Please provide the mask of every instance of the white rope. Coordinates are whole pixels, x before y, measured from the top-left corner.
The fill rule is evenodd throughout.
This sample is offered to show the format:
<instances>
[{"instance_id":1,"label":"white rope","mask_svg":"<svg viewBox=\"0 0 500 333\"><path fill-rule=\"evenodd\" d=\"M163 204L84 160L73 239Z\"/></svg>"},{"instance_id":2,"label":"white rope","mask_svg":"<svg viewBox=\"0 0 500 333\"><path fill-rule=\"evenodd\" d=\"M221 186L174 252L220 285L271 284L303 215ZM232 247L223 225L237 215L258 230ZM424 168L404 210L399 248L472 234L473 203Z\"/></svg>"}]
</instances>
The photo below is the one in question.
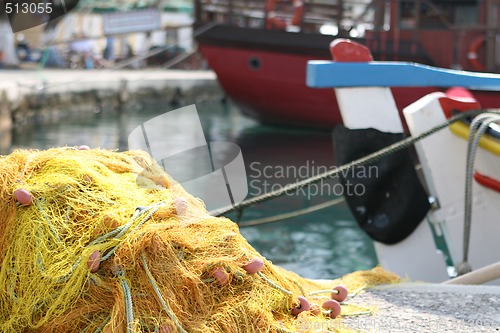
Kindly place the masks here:
<instances>
[{"instance_id":1,"label":"white rope","mask_svg":"<svg viewBox=\"0 0 500 333\"><path fill-rule=\"evenodd\" d=\"M478 146L481 138L488 128L490 124L496 121L500 121L500 115L496 113L485 113L475 117L470 126L470 130L468 140L467 152L466 169L465 189L464 216L463 249L463 260L456 267L458 275L462 275L471 272L472 268L468 260L470 242L472 213L472 183L474 168L474 163Z\"/></svg>"},{"instance_id":2,"label":"white rope","mask_svg":"<svg viewBox=\"0 0 500 333\"><path fill-rule=\"evenodd\" d=\"M272 287L288 295L292 295L293 294L292 292L285 289L281 287L266 277L265 275L260 272L256 273L266 282Z\"/></svg>"},{"instance_id":3,"label":"white rope","mask_svg":"<svg viewBox=\"0 0 500 333\"><path fill-rule=\"evenodd\" d=\"M143 264L146 274L163 308L167 313L174 323L179 331L182 333L187 333L183 328L174 313L171 311L163 297L159 288L154 278L149 269L144 251L143 251L141 255L142 264Z\"/></svg>"},{"instance_id":4,"label":"white rope","mask_svg":"<svg viewBox=\"0 0 500 333\"><path fill-rule=\"evenodd\" d=\"M126 317L127 323L127 333L133 333L134 331L133 327L134 319L133 307L132 296L131 292L130 287L125 277L123 270L120 270L118 273L120 280L120 284L122 288L125 302Z\"/></svg>"}]
</instances>

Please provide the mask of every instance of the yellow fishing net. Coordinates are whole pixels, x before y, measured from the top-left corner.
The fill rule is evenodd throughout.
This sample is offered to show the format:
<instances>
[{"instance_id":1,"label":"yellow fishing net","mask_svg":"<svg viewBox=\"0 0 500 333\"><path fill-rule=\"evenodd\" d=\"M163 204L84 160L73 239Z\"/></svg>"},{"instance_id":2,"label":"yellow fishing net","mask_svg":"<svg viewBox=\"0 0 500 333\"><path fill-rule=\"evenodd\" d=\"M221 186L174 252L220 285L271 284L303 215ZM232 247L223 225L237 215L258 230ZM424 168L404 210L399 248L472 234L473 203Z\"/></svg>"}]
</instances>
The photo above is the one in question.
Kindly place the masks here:
<instances>
[{"instance_id":1,"label":"yellow fishing net","mask_svg":"<svg viewBox=\"0 0 500 333\"><path fill-rule=\"evenodd\" d=\"M0 332L135 332L297 332L299 320L334 321L320 308L336 283L344 282L351 291L371 285L398 281L398 277L379 268L346 276L342 281L314 282L279 268L263 258L241 235L236 224L225 218L210 217L201 202L176 185L147 154L140 152L113 152L105 150L80 150L66 146L45 151L19 150L0 158ZM311 310L293 316L292 310L299 307L299 296L305 297L312 306ZM342 306L342 315L353 314L360 309L350 306Z\"/></svg>"}]
</instances>

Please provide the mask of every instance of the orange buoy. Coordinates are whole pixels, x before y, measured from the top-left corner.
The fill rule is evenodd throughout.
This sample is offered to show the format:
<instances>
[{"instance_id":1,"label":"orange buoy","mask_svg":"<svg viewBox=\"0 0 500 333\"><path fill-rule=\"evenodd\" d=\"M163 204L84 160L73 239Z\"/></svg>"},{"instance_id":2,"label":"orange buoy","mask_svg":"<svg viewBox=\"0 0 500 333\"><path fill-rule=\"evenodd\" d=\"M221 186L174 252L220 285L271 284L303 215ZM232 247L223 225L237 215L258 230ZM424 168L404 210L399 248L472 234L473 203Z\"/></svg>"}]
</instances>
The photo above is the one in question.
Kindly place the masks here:
<instances>
[{"instance_id":1,"label":"orange buoy","mask_svg":"<svg viewBox=\"0 0 500 333\"><path fill-rule=\"evenodd\" d=\"M294 307L291 311L292 315L296 316L302 312L305 311L309 311L311 308L311 306L309 302L305 297L301 296L298 297L299 303L299 307L295 308Z\"/></svg>"},{"instance_id":2,"label":"orange buoy","mask_svg":"<svg viewBox=\"0 0 500 333\"><path fill-rule=\"evenodd\" d=\"M159 333L170 333L174 332L174 328L173 325L169 324L165 325L166 324L163 324L159 326Z\"/></svg>"},{"instance_id":3,"label":"orange buoy","mask_svg":"<svg viewBox=\"0 0 500 333\"><path fill-rule=\"evenodd\" d=\"M117 228L120 224L117 216L116 216L112 213L107 213L103 218L103 226L108 230L112 230Z\"/></svg>"},{"instance_id":4,"label":"orange buoy","mask_svg":"<svg viewBox=\"0 0 500 333\"><path fill-rule=\"evenodd\" d=\"M23 188L19 188L15 190L13 194L15 199L21 204L24 205L31 205L34 199L31 193L27 190Z\"/></svg>"},{"instance_id":5,"label":"orange buoy","mask_svg":"<svg viewBox=\"0 0 500 333\"><path fill-rule=\"evenodd\" d=\"M101 255L100 251L94 251L89 257L88 262L87 260L87 265L90 271L90 272L94 273L98 270L100 263Z\"/></svg>"},{"instance_id":6,"label":"orange buoy","mask_svg":"<svg viewBox=\"0 0 500 333\"><path fill-rule=\"evenodd\" d=\"M333 289L331 296L332 299L338 301L338 302L342 302L346 299L348 295L348 291L346 287L343 285L339 285L334 288Z\"/></svg>"},{"instance_id":7,"label":"orange buoy","mask_svg":"<svg viewBox=\"0 0 500 333\"><path fill-rule=\"evenodd\" d=\"M330 318L334 319L335 318L341 313L341 307L339 303L335 300L327 300L329 301L325 301L322 306L325 310L331 310L331 312L329 314Z\"/></svg>"},{"instance_id":8,"label":"orange buoy","mask_svg":"<svg viewBox=\"0 0 500 333\"><path fill-rule=\"evenodd\" d=\"M486 68L484 64L479 60L479 49L483 47L484 46L486 41L484 36L479 36L475 39L474 39L467 53L467 59L472 66L473 66L475 70L484 71Z\"/></svg>"},{"instance_id":9,"label":"orange buoy","mask_svg":"<svg viewBox=\"0 0 500 333\"><path fill-rule=\"evenodd\" d=\"M187 199L183 197L179 197L175 199L174 204L176 209L177 215L181 216L184 215L187 209L188 203Z\"/></svg>"},{"instance_id":10,"label":"orange buoy","mask_svg":"<svg viewBox=\"0 0 500 333\"><path fill-rule=\"evenodd\" d=\"M229 276L225 270L221 267L216 267L212 272L212 276L214 277L217 282L219 286L224 286L228 284L229 282Z\"/></svg>"},{"instance_id":11,"label":"orange buoy","mask_svg":"<svg viewBox=\"0 0 500 333\"><path fill-rule=\"evenodd\" d=\"M288 23L281 19L277 17L275 10L278 0L267 0L266 5L267 18L266 23L266 29L279 29L284 30L288 25ZM291 18L290 24L296 26L300 25L303 18L304 12L304 4L302 0L292 0L294 10L292 20Z\"/></svg>"},{"instance_id":12,"label":"orange buoy","mask_svg":"<svg viewBox=\"0 0 500 333\"><path fill-rule=\"evenodd\" d=\"M251 259L248 263L243 266L243 268L246 272L250 274L254 274L258 272L260 272L264 265L264 263L263 259L259 257L254 257L256 258Z\"/></svg>"}]
</instances>

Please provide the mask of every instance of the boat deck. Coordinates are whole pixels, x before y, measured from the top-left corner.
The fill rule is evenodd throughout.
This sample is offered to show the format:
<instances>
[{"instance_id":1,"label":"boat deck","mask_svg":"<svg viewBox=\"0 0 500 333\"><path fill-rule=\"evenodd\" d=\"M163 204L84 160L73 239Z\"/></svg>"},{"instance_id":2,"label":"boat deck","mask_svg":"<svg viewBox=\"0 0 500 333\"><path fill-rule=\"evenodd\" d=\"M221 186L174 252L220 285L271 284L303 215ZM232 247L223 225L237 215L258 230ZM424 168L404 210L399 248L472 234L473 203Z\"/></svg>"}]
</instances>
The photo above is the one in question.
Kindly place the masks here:
<instances>
[{"instance_id":1,"label":"boat deck","mask_svg":"<svg viewBox=\"0 0 500 333\"><path fill-rule=\"evenodd\" d=\"M496 286L449 285L416 283L406 283L398 285L382 286L367 291L351 299L348 303L374 307L374 314L365 314L355 317L345 317L343 323L344 327L363 332L431 332L435 333L486 332L495 332L500 330L500 287Z\"/></svg>"}]
</instances>

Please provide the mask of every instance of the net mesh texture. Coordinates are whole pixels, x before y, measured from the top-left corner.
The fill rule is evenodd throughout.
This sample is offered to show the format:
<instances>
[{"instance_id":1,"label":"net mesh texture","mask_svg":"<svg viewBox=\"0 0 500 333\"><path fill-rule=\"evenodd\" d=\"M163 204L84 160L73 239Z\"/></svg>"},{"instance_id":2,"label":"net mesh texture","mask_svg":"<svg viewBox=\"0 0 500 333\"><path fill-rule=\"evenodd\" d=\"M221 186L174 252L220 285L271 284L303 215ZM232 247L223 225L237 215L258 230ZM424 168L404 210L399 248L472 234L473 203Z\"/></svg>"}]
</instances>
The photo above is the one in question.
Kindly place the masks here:
<instances>
[{"instance_id":1,"label":"net mesh texture","mask_svg":"<svg viewBox=\"0 0 500 333\"><path fill-rule=\"evenodd\" d=\"M0 157L0 332L121 332L125 333L152 332L298 332L300 321L341 321L343 317L359 313L360 307L342 305L342 315L332 319L329 310L321 307L330 297L328 291L338 284L344 284L351 291L383 283L399 282L398 276L378 268L368 271L355 272L335 281L315 281L306 279L272 264L256 251L240 233L237 224L226 218L210 216L201 201L187 193L146 153L139 151L117 152L102 149L82 150L70 147L43 150L17 150L9 155ZM296 311L305 308L304 298L310 311Z\"/></svg>"}]
</instances>

